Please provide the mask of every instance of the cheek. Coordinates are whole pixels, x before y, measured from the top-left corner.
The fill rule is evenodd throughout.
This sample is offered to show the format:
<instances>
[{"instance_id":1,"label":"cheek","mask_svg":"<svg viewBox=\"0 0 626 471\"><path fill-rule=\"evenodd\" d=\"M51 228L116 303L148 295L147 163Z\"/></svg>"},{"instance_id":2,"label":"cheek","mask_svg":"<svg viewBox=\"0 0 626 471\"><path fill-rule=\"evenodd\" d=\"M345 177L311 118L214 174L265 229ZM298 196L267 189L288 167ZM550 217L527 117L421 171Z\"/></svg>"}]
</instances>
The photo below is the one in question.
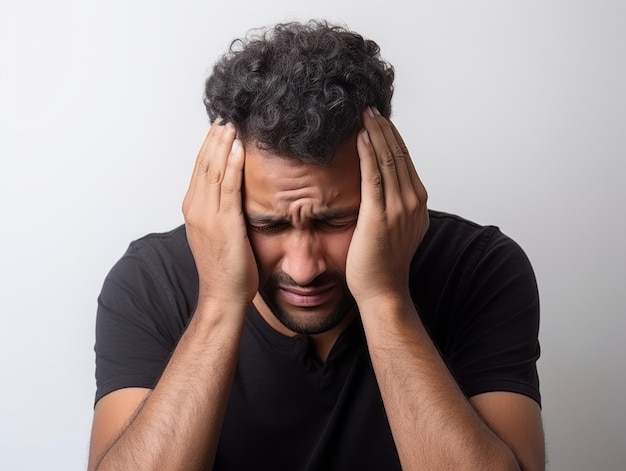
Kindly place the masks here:
<instances>
[{"instance_id":1,"label":"cheek","mask_svg":"<svg viewBox=\"0 0 626 471\"><path fill-rule=\"evenodd\" d=\"M248 235L255 258L262 285L273 274L281 270L280 264L284 254L283 250L281 237L266 237L257 233L250 231ZM343 273L345 270L347 255L354 231L354 229L348 231L324 236L323 247L323 254L321 254L325 259L329 270L337 270Z\"/></svg>"},{"instance_id":2,"label":"cheek","mask_svg":"<svg viewBox=\"0 0 626 471\"><path fill-rule=\"evenodd\" d=\"M280 246L277 241L273 238L264 237L253 232L249 232L249 238L252 250L254 254L262 284L275 270L276 266L279 262L281 257L281 253Z\"/></svg>"},{"instance_id":3,"label":"cheek","mask_svg":"<svg viewBox=\"0 0 626 471\"><path fill-rule=\"evenodd\" d=\"M345 272L346 261L349 248L354 231L353 230L338 234L337 234L328 241L327 246L327 251L328 257L332 262L333 265Z\"/></svg>"}]
</instances>

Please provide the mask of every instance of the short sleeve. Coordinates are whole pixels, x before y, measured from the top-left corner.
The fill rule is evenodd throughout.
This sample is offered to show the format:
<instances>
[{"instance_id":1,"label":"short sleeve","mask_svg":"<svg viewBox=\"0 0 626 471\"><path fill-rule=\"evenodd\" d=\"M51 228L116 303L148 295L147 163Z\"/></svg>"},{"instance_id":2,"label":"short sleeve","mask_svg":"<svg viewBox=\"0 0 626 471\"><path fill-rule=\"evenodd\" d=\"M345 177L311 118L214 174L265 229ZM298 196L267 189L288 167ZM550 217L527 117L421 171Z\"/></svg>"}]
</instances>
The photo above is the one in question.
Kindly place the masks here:
<instances>
[{"instance_id":1,"label":"short sleeve","mask_svg":"<svg viewBox=\"0 0 626 471\"><path fill-rule=\"evenodd\" d=\"M492 391L506 391L524 394L541 403L536 363L541 352L538 339L539 321L539 297L535 276L529 260L519 245L495 228L482 234L483 241L475 247L476 255L464 273L460 285L460 302L456 304L455 322L456 328L451 332L452 337L448 343L447 361L463 390L469 396Z\"/></svg>"},{"instance_id":2,"label":"short sleeve","mask_svg":"<svg viewBox=\"0 0 626 471\"><path fill-rule=\"evenodd\" d=\"M166 273L160 273L159 264L155 263L151 248L135 241L122 258L114 265L105 280L98 301L95 350L96 356L96 402L105 395L115 390L130 387L154 388L171 355L183 327L175 313L175 304L167 290Z\"/></svg>"}]
</instances>

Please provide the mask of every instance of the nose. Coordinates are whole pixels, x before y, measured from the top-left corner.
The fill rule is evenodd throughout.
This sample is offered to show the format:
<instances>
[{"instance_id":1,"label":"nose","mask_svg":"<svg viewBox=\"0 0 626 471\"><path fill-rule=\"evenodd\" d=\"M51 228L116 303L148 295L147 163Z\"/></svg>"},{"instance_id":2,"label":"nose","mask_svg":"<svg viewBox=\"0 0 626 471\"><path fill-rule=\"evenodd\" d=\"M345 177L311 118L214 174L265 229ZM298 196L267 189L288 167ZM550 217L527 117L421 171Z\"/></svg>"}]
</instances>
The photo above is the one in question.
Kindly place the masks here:
<instances>
[{"instance_id":1,"label":"nose","mask_svg":"<svg viewBox=\"0 0 626 471\"><path fill-rule=\"evenodd\" d=\"M325 251L324 244L320 237L310 230L295 231L285 240L284 253L281 270L291 277L294 281L303 286L309 285L318 276L326 271Z\"/></svg>"}]
</instances>

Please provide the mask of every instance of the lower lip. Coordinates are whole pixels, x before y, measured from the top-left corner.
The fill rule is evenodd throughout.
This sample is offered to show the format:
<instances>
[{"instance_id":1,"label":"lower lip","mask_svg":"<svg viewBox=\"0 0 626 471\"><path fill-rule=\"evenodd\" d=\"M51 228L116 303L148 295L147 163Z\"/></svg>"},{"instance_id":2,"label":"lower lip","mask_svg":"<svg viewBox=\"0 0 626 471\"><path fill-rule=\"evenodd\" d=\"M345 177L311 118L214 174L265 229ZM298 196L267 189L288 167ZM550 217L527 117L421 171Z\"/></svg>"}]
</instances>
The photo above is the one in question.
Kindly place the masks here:
<instances>
[{"instance_id":1,"label":"lower lip","mask_svg":"<svg viewBox=\"0 0 626 471\"><path fill-rule=\"evenodd\" d=\"M297 307L314 307L319 306L329 301L333 293L333 288L329 288L325 290L312 295L305 295L297 293L284 289L280 289L282 297L290 304Z\"/></svg>"}]
</instances>

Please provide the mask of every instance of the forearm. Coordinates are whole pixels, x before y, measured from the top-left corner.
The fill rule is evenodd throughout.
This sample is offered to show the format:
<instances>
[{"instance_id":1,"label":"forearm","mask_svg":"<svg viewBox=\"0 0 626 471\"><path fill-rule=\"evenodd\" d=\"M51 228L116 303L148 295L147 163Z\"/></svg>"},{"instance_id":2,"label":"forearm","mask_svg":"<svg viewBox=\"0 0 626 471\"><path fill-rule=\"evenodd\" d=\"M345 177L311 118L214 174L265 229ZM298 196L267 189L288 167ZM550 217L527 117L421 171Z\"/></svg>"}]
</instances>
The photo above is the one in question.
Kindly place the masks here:
<instances>
[{"instance_id":1,"label":"forearm","mask_svg":"<svg viewBox=\"0 0 626 471\"><path fill-rule=\"evenodd\" d=\"M129 424L103 455L95 469L102 471L116 469L150 470L154 469L181 470L208 469L213 462L237 360L245 306L231 306L223 309L216 306L199 306L177 346L162 376L154 390L147 398Z\"/></svg>"},{"instance_id":2,"label":"forearm","mask_svg":"<svg viewBox=\"0 0 626 471\"><path fill-rule=\"evenodd\" d=\"M423 326L410 300L395 301L382 304L378 303L370 309L366 306L359 306L372 362L403 469L407 470L422 469L495 469L502 470L520 468L511 450L485 424L462 393Z\"/></svg>"}]
</instances>

